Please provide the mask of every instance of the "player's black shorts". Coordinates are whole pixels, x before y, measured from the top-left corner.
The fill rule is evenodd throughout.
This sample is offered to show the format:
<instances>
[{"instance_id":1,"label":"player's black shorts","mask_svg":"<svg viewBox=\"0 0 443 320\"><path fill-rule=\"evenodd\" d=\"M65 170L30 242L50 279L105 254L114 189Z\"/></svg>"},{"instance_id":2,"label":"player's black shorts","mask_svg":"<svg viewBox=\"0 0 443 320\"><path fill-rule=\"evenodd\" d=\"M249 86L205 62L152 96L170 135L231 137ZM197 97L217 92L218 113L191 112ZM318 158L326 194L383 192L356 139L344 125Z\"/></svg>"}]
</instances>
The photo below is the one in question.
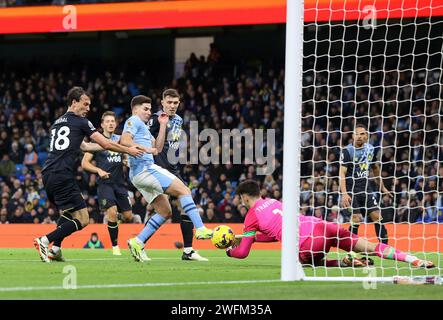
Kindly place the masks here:
<instances>
[{"instance_id":1,"label":"player's black shorts","mask_svg":"<svg viewBox=\"0 0 443 320\"><path fill-rule=\"evenodd\" d=\"M116 205L119 211L122 212L132 210L132 206L128 197L128 190L123 186L116 185L112 184L98 184L97 191L98 199L100 210L104 211L113 206Z\"/></svg>"},{"instance_id":2,"label":"player's black shorts","mask_svg":"<svg viewBox=\"0 0 443 320\"><path fill-rule=\"evenodd\" d=\"M44 172L43 175L43 182L46 193L50 202L56 205L58 209L64 211L73 212L81 209L86 208L86 204L74 176L69 174L58 172Z\"/></svg>"},{"instance_id":3,"label":"player's black shorts","mask_svg":"<svg viewBox=\"0 0 443 320\"><path fill-rule=\"evenodd\" d=\"M352 203L353 213L359 213L365 216L365 215L375 211L379 210L376 194L372 192L362 191L360 192L355 192L351 194L352 198Z\"/></svg>"}]
</instances>

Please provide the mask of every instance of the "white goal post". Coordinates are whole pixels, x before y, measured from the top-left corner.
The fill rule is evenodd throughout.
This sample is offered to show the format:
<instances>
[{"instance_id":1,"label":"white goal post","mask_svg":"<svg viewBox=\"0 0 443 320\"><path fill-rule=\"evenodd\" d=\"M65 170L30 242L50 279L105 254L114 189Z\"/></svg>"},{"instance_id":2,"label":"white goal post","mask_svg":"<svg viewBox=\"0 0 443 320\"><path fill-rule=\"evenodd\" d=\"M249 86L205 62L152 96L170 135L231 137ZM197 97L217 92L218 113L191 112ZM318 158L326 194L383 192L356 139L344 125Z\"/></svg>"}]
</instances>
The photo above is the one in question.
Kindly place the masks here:
<instances>
[{"instance_id":1,"label":"white goal post","mask_svg":"<svg viewBox=\"0 0 443 320\"><path fill-rule=\"evenodd\" d=\"M372 1L303 0L287 0L283 182L283 214L281 281L355 281L401 283L440 283L443 269L443 11L443 2L430 0ZM353 214L362 213L358 235L378 244L380 237L368 209L379 211L387 232L388 244L410 255L434 262L436 269L419 269L406 262L372 257L376 264L367 268L312 266L302 267L299 260L299 214L312 215L338 224L349 230ZM354 143L353 136L355 125L360 123L368 128L368 142L374 149L374 159L365 160L371 170L375 164L380 168L378 177L369 169L367 196L372 198L377 209L368 208L368 203L354 203L351 208L343 208L339 174L343 150ZM344 253L333 249L328 253L331 258L342 259ZM351 198L357 198L351 189L347 191ZM393 197L384 192L380 180Z\"/></svg>"}]
</instances>

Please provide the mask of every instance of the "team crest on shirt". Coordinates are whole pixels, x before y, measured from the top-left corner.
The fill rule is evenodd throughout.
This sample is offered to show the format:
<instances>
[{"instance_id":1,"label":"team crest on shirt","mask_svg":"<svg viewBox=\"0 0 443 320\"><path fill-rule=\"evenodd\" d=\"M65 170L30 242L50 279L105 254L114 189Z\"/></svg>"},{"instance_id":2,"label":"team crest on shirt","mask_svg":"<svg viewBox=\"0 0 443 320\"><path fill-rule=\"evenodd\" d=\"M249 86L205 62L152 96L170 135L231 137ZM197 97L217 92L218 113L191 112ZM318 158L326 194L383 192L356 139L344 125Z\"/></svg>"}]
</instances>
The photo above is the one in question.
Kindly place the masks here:
<instances>
[{"instance_id":1,"label":"team crest on shirt","mask_svg":"<svg viewBox=\"0 0 443 320\"><path fill-rule=\"evenodd\" d=\"M106 206L107 202L107 200L106 199L102 199L101 203L102 201L102 205L103 207Z\"/></svg>"},{"instance_id":2,"label":"team crest on shirt","mask_svg":"<svg viewBox=\"0 0 443 320\"><path fill-rule=\"evenodd\" d=\"M129 120L128 122L127 120L127 125L130 126L132 126L132 122Z\"/></svg>"}]
</instances>

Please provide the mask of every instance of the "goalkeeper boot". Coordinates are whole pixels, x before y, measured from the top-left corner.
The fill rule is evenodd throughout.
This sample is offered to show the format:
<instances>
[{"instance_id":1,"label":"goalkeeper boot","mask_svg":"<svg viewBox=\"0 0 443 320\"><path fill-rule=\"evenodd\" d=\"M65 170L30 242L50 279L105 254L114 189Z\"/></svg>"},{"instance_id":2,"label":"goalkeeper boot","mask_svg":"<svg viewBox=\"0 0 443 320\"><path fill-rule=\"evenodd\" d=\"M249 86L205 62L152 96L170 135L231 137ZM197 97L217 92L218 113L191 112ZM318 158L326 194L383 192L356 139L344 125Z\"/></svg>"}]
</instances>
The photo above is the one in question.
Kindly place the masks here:
<instances>
[{"instance_id":1,"label":"goalkeeper boot","mask_svg":"<svg viewBox=\"0 0 443 320\"><path fill-rule=\"evenodd\" d=\"M112 249L112 254L116 256L120 256L122 255L120 250L119 246L113 246Z\"/></svg>"},{"instance_id":2,"label":"goalkeeper boot","mask_svg":"<svg viewBox=\"0 0 443 320\"><path fill-rule=\"evenodd\" d=\"M142 253L143 248L136 240L136 238L132 238L127 241L128 247L130 250L130 252L135 261L139 262L143 262Z\"/></svg>"},{"instance_id":3,"label":"goalkeeper boot","mask_svg":"<svg viewBox=\"0 0 443 320\"><path fill-rule=\"evenodd\" d=\"M37 250L42 261L45 262L49 263L50 261L48 257L49 249L48 245L44 244L41 239L42 238L35 238L33 242L35 247Z\"/></svg>"},{"instance_id":4,"label":"goalkeeper boot","mask_svg":"<svg viewBox=\"0 0 443 320\"><path fill-rule=\"evenodd\" d=\"M412 265L418 268L424 268L426 269L435 268L435 266L433 262L432 261L417 259L412 262Z\"/></svg>"},{"instance_id":5,"label":"goalkeeper boot","mask_svg":"<svg viewBox=\"0 0 443 320\"><path fill-rule=\"evenodd\" d=\"M48 258L52 261L64 262L66 261L63 256L61 250L59 250L55 253L52 249L50 249L48 254Z\"/></svg>"},{"instance_id":6,"label":"goalkeeper boot","mask_svg":"<svg viewBox=\"0 0 443 320\"><path fill-rule=\"evenodd\" d=\"M197 229L195 233L195 238L199 240L207 239L211 239L213 234L213 230L205 227L200 227L202 228Z\"/></svg>"},{"instance_id":7,"label":"goalkeeper boot","mask_svg":"<svg viewBox=\"0 0 443 320\"><path fill-rule=\"evenodd\" d=\"M186 260L203 261L208 261L208 259L201 256L194 250L193 250L189 253L183 252L182 259L182 260Z\"/></svg>"}]
</instances>

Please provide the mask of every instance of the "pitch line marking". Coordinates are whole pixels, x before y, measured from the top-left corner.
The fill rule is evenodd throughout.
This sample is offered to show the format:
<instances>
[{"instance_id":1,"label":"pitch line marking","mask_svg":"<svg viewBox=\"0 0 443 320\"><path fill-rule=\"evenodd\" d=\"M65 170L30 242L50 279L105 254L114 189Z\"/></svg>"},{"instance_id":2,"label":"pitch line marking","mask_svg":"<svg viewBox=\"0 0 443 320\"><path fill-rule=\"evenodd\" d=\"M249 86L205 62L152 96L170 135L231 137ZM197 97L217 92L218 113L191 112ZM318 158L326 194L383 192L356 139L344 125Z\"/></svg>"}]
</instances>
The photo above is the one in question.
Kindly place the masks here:
<instances>
[{"instance_id":1,"label":"pitch line marking","mask_svg":"<svg viewBox=\"0 0 443 320\"><path fill-rule=\"evenodd\" d=\"M146 283L120 284L98 285L78 285L76 289L65 289L61 286L51 286L29 287L0 287L0 292L30 291L49 290L65 290L70 291L80 289L94 289L117 288L124 288L147 287L158 287L181 286L204 285L214 285L237 284L247 284L264 283L268 283L283 282L280 280L274 279L276 280L243 280L223 281L201 282L188 282L166 283Z\"/></svg>"}]
</instances>

